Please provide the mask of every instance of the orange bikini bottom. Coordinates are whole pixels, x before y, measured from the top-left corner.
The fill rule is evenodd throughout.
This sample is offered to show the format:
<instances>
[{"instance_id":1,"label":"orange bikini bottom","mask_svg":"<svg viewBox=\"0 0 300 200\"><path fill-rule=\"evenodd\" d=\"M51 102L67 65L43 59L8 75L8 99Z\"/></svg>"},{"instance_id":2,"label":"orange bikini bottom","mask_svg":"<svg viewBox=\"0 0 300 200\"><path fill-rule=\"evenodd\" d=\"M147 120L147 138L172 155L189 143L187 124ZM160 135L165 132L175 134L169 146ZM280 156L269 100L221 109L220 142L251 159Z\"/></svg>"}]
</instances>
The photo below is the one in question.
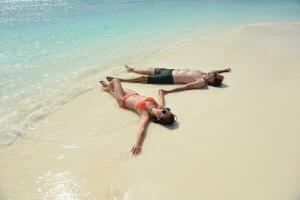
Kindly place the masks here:
<instances>
[{"instance_id":1,"label":"orange bikini bottom","mask_svg":"<svg viewBox=\"0 0 300 200\"><path fill-rule=\"evenodd\" d=\"M134 95L138 95L138 93L134 92L129 92L125 93L125 95L123 97L123 103L122 107L124 108L128 108L125 104L125 102L129 97Z\"/></svg>"}]
</instances>

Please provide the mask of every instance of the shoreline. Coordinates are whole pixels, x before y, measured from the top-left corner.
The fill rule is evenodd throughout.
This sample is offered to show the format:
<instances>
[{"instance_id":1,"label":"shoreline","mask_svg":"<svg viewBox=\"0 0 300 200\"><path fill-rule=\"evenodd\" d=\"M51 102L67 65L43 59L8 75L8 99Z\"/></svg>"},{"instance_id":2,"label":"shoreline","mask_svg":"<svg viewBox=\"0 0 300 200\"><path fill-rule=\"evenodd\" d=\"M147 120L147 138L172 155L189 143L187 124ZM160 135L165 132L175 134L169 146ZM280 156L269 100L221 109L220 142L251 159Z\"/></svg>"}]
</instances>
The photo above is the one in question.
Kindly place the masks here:
<instances>
[{"instance_id":1,"label":"shoreline","mask_svg":"<svg viewBox=\"0 0 300 200\"><path fill-rule=\"evenodd\" d=\"M123 67L112 67L114 66L121 65L121 63L134 63L144 65L148 62L157 58L177 48L179 48L187 43L191 43L209 35L215 35L221 32L227 32L232 33L233 30L239 30L245 27L258 26L256 25L263 26L286 24L299 24L300 22L295 21L291 22L260 22L252 23L236 26L232 25L227 27L219 28L213 28L212 30L206 31L197 36L184 39L169 45L165 45L161 48L157 48L153 51L147 49L136 58L129 57L117 60L110 64L111 67L107 69L100 69L99 66L83 70L75 76L70 74L68 80L59 90L52 88L48 88L50 93L56 97L50 101L45 100L53 97L48 95L49 91L38 94L33 98L38 100L38 102L30 102L37 105L34 107L44 107L31 111L32 110L26 111L26 107L20 107L19 109L23 112L28 112L26 118L22 119L16 119L18 123L10 125L12 128L5 130L11 132L11 135L5 135L2 137L1 146L13 145L19 138L25 136L30 133L30 130L35 128L38 123L52 113L58 110L67 103L73 100L79 96L96 88L98 82L96 77L103 78L109 74L119 74L123 72ZM70 87L70 83L78 85ZM31 108L31 104L26 106ZM79 81L79 83L75 82Z\"/></svg>"},{"instance_id":2,"label":"shoreline","mask_svg":"<svg viewBox=\"0 0 300 200\"><path fill-rule=\"evenodd\" d=\"M207 199L262 199L266 200L293 199L297 196L300 185L300 173L296 170L300 167L299 152L300 154L297 117L300 110L298 103L300 98L296 91L299 84L299 61L295 49L299 49L300 22L255 25L251 24L205 34L170 48L153 56L138 60L136 65L149 66L162 66L196 68L200 66L203 71L219 68L231 67L233 72L225 75L225 87L171 94L167 96L167 103L179 118L179 127L172 130L153 124L150 125L141 156L135 159L130 156L130 150L135 134L138 118L130 112L119 108L110 96L103 92L99 88L95 88L78 96L48 116L40 126L14 144L0 149L1 164L0 173L0 190L3 197L30 199L55 198L62 197L63 192L76 199L159 199L180 199L197 197ZM125 86L144 94L157 96L157 90L161 87L167 88L173 86L164 86L133 84L125 84ZM115 68L112 75L125 76L133 76L120 68ZM188 185L182 180L190 180Z\"/></svg>"}]
</instances>

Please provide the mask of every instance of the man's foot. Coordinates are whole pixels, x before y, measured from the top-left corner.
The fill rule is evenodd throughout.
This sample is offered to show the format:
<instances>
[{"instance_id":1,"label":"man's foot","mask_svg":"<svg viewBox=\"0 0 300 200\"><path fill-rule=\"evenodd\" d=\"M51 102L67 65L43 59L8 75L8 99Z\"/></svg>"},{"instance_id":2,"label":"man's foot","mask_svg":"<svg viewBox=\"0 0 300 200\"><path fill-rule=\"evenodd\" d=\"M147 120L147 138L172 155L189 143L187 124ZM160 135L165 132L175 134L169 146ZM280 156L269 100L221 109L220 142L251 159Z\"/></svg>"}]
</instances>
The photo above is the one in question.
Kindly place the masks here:
<instances>
[{"instance_id":1,"label":"man's foot","mask_svg":"<svg viewBox=\"0 0 300 200\"><path fill-rule=\"evenodd\" d=\"M126 70L129 72L133 71L134 68L127 65L125 65Z\"/></svg>"},{"instance_id":2,"label":"man's foot","mask_svg":"<svg viewBox=\"0 0 300 200\"><path fill-rule=\"evenodd\" d=\"M111 81L115 78L114 77L108 76L107 75L106 80L110 82Z\"/></svg>"}]
</instances>

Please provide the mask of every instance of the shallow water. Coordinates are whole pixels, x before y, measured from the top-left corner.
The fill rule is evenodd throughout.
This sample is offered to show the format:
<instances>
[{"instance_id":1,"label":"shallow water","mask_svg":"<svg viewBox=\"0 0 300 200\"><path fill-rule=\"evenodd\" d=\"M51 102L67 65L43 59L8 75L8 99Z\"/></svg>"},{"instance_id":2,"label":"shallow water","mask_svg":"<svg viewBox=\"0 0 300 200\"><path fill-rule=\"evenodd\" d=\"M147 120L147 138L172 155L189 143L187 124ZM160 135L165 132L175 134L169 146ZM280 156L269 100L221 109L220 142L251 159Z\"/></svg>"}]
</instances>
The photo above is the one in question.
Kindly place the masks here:
<instances>
[{"instance_id":1,"label":"shallow water","mask_svg":"<svg viewBox=\"0 0 300 200\"><path fill-rule=\"evenodd\" d=\"M192 38L202 32L217 28L253 22L278 21L295 21L300 19L300 1L191 1L177 1L141 0L137 1L127 0L91 0L87 1L73 0L5 0L0 2L0 134L0 144L12 144L18 137L27 133L31 129L33 124L42 119L66 102L71 100L76 96L96 86L96 81L104 71L111 69L127 62L134 63L139 58L169 46L175 42Z\"/></svg>"}]
</instances>

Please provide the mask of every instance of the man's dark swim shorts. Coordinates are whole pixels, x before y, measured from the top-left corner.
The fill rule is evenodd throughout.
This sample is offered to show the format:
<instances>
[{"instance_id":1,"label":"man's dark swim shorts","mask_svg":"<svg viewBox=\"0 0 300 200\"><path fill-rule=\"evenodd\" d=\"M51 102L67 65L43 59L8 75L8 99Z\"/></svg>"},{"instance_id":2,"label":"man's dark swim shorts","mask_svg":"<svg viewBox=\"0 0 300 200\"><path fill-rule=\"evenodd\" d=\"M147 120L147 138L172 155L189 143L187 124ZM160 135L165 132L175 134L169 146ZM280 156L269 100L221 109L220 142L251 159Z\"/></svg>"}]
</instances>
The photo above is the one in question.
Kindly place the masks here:
<instances>
[{"instance_id":1,"label":"man's dark swim shorts","mask_svg":"<svg viewBox=\"0 0 300 200\"><path fill-rule=\"evenodd\" d=\"M173 69L161 68L155 68L154 73L153 75L149 75L147 81L147 83L152 84L174 84L174 82L172 74Z\"/></svg>"}]
</instances>

